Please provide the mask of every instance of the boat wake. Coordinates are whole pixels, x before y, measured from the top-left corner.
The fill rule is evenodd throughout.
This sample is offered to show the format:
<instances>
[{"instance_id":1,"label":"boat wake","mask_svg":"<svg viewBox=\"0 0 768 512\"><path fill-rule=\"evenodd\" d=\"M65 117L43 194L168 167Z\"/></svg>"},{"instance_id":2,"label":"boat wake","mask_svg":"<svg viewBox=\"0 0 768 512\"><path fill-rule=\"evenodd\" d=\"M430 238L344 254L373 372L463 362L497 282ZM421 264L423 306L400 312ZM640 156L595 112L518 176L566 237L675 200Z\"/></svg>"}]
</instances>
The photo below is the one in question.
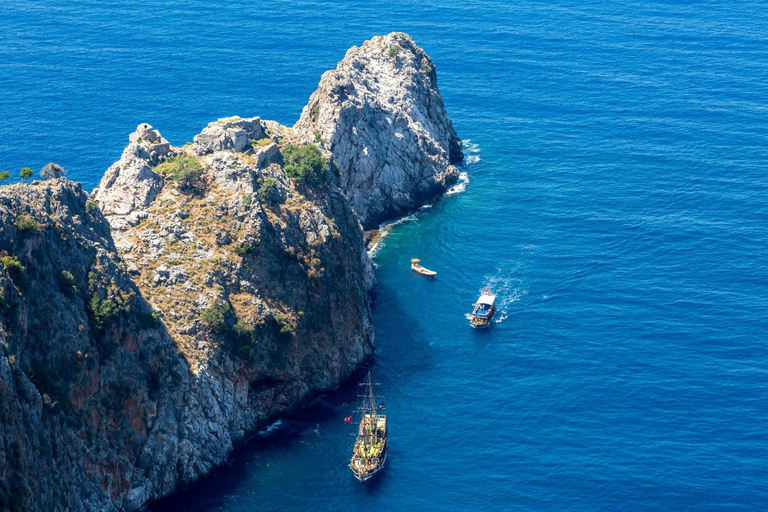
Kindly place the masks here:
<instances>
[{"instance_id":1,"label":"boat wake","mask_svg":"<svg viewBox=\"0 0 768 512\"><path fill-rule=\"evenodd\" d=\"M509 318L509 311L512 305L520 300L528 292L524 289L522 280L511 274L507 275L498 275L486 276L484 280L485 284L478 292L482 293L486 289L497 295L497 306L498 316L494 319L494 323L502 323L505 319Z\"/></svg>"}]
</instances>

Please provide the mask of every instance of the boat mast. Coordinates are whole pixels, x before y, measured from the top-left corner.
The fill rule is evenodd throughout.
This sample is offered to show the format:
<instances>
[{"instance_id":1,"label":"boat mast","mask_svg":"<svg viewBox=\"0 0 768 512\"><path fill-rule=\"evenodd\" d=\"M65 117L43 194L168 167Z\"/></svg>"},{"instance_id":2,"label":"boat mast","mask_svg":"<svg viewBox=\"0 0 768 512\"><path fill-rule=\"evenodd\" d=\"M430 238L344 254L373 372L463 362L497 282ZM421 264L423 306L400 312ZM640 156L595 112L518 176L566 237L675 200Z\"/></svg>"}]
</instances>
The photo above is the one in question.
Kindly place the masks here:
<instances>
[{"instance_id":1,"label":"boat mast","mask_svg":"<svg viewBox=\"0 0 768 512\"><path fill-rule=\"evenodd\" d=\"M370 371L369 370L367 383L369 395L369 400L370 414L368 427L369 429L369 440L370 446L373 446L375 442L375 401L372 389L372 380Z\"/></svg>"},{"instance_id":2,"label":"boat mast","mask_svg":"<svg viewBox=\"0 0 768 512\"><path fill-rule=\"evenodd\" d=\"M369 396L370 404L371 416L375 415L376 408L374 396L372 390L372 388L371 375L369 371L368 378L368 382Z\"/></svg>"}]
</instances>

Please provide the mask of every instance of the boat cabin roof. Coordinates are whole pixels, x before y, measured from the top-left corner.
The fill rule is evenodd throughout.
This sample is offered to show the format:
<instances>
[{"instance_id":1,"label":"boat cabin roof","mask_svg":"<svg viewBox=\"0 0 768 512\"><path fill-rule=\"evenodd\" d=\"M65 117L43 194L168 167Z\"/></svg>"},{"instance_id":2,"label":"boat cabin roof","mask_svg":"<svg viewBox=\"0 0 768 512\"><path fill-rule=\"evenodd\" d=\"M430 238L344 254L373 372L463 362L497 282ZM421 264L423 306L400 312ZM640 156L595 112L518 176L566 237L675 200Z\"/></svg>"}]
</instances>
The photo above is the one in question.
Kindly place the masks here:
<instances>
[{"instance_id":1,"label":"boat cabin roof","mask_svg":"<svg viewBox=\"0 0 768 512\"><path fill-rule=\"evenodd\" d=\"M477 302L479 304L495 305L496 296L494 295L484 294L482 295L481 295Z\"/></svg>"}]
</instances>

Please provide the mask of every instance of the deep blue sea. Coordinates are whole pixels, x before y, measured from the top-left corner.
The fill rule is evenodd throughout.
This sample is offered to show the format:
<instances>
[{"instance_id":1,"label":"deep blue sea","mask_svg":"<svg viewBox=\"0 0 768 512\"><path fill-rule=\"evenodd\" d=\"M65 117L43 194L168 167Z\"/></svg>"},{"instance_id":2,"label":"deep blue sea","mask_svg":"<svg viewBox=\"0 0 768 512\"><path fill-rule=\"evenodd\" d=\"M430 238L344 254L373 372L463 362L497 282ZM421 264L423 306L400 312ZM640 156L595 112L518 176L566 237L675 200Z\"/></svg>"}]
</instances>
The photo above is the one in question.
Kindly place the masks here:
<instances>
[{"instance_id":1,"label":"deep blue sea","mask_svg":"<svg viewBox=\"0 0 768 512\"><path fill-rule=\"evenodd\" d=\"M407 31L434 59L446 107L466 147L466 186L396 225L377 249L376 354L370 368L385 398L391 429L391 452L386 471L369 485L358 484L347 467L355 427L342 423L356 405L356 385L343 386L239 449L227 467L154 507L154 511L391 510L768 510L768 6L765 2L617 0L491 1L288 1L284 2L5 0L0 1L0 171L58 162L90 190L121 153L130 132L141 122L149 122L179 146L220 115L258 115L292 125L324 71L334 67L348 47L393 30ZM486 286L499 294L502 312L489 332L473 332L465 315ZM439 273L433 282L413 274L408 267L412 256Z\"/></svg>"}]
</instances>

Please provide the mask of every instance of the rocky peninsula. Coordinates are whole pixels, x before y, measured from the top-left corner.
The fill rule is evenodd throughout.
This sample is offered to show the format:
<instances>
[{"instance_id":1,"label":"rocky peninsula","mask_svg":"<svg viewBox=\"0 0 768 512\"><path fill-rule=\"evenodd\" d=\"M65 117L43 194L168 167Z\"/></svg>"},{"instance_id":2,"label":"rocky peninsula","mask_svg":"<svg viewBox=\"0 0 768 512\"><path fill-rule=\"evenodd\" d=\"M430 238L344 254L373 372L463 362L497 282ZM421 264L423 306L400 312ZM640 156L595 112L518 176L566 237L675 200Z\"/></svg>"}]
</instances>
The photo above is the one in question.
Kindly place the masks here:
<instances>
[{"instance_id":1,"label":"rocky peninsula","mask_svg":"<svg viewBox=\"0 0 768 512\"><path fill-rule=\"evenodd\" d=\"M237 442L348 378L375 350L368 295L375 282L360 228L399 214L444 191L455 179L462 150L437 90L434 63L403 33L376 38L350 50L335 72L326 73L294 128L258 118L227 117L211 123L187 145L175 147L148 123L139 124L123 153L90 196L78 184L64 178L0 187L0 505L11 510L137 510L208 473L227 458Z\"/></svg>"}]
</instances>

